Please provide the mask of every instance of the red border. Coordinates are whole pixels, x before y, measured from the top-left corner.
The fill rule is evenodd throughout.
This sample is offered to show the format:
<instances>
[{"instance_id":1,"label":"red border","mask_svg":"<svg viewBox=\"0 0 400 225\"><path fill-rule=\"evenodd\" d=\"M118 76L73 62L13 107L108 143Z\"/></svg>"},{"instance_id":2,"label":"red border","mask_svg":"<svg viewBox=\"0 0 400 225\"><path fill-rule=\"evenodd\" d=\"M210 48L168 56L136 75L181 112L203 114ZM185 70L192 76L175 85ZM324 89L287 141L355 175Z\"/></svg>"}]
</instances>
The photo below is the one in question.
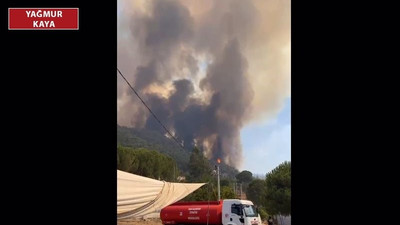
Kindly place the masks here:
<instances>
[{"instance_id":1,"label":"red border","mask_svg":"<svg viewBox=\"0 0 400 225\"><path fill-rule=\"evenodd\" d=\"M48 8L45 7L41 8L8 8L8 30L79 30L79 8ZM62 28L49 28L37 29L19 28L14 28L10 29L10 9L77 9L77 28L68 28L70 29Z\"/></svg>"}]
</instances>

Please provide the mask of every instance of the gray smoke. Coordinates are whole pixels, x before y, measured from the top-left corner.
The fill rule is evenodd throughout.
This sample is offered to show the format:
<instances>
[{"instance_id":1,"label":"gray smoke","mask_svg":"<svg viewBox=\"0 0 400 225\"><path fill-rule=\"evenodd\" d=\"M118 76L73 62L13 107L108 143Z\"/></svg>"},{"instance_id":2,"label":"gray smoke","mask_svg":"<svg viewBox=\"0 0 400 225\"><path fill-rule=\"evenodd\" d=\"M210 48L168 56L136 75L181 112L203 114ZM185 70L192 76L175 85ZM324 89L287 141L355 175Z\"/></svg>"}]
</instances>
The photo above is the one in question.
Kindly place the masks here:
<instances>
[{"instance_id":1,"label":"gray smoke","mask_svg":"<svg viewBox=\"0 0 400 225\"><path fill-rule=\"evenodd\" d=\"M239 167L242 161L242 149L240 141L240 129L255 117L253 102L255 92L249 71L249 62L244 52L254 49L253 44L259 41L252 36L264 19L254 5L257 1L228 0L208 1L181 1L177 0L149 1L138 1L133 4L120 0L118 5L124 8L119 19L119 27L118 64L122 72L126 71L128 79L167 128L171 130L178 139L183 141L186 148L190 149L195 145L203 149L207 157L211 159L221 158L228 165ZM122 125L159 130L164 133L162 128L144 108L139 100L132 96L131 91L118 82L118 123Z\"/></svg>"}]
</instances>

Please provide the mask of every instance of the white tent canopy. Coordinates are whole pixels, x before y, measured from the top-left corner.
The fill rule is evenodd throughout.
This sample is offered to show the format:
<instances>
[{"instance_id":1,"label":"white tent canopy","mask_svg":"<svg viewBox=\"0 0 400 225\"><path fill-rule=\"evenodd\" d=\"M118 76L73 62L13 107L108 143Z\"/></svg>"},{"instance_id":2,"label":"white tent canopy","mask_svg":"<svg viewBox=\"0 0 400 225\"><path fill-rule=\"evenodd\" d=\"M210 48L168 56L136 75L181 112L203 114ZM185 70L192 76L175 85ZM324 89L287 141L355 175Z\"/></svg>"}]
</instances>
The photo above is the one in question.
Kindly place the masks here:
<instances>
[{"instance_id":1,"label":"white tent canopy","mask_svg":"<svg viewBox=\"0 0 400 225\"><path fill-rule=\"evenodd\" d=\"M151 213L158 212L163 208L180 200L204 185L206 183L174 183L156 180L117 170L117 209L118 219L137 217L141 217Z\"/></svg>"}]
</instances>

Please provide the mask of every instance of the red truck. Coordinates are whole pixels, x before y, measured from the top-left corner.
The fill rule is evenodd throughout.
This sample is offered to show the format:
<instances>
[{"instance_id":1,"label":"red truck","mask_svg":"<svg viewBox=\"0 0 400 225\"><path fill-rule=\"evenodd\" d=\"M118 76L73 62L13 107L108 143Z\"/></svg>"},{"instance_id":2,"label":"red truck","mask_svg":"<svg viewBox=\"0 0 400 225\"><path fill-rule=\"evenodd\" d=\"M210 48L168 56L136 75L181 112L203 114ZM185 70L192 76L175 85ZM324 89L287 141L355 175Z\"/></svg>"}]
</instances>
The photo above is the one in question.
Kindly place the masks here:
<instances>
[{"instance_id":1,"label":"red truck","mask_svg":"<svg viewBox=\"0 0 400 225\"><path fill-rule=\"evenodd\" d=\"M179 202L163 208L160 213L160 217L164 225L175 224L190 224L229 225L261 225L262 223L261 219L255 207L251 201L234 199L227 199L225 200L218 201L184 202Z\"/></svg>"}]
</instances>

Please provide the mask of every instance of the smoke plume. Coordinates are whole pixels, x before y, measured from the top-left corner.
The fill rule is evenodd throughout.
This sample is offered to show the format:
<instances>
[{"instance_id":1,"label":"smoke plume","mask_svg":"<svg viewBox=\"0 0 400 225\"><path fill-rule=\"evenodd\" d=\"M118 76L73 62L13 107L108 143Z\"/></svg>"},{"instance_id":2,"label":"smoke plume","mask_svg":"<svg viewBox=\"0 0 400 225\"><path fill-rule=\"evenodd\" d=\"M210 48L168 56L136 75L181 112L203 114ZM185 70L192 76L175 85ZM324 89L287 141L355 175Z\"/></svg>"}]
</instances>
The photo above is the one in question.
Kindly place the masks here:
<instances>
[{"instance_id":1,"label":"smoke plume","mask_svg":"<svg viewBox=\"0 0 400 225\"><path fill-rule=\"evenodd\" d=\"M169 130L189 149L196 145L204 150L205 155L211 159L221 158L227 164L239 168L242 161L242 149L240 141L240 131L246 124L275 115L282 106L284 99L290 95L290 0L206 0L202 1L190 0L136 1L118 0L118 66L152 110ZM122 125L164 131L122 80L118 80L118 123Z\"/></svg>"}]
</instances>

